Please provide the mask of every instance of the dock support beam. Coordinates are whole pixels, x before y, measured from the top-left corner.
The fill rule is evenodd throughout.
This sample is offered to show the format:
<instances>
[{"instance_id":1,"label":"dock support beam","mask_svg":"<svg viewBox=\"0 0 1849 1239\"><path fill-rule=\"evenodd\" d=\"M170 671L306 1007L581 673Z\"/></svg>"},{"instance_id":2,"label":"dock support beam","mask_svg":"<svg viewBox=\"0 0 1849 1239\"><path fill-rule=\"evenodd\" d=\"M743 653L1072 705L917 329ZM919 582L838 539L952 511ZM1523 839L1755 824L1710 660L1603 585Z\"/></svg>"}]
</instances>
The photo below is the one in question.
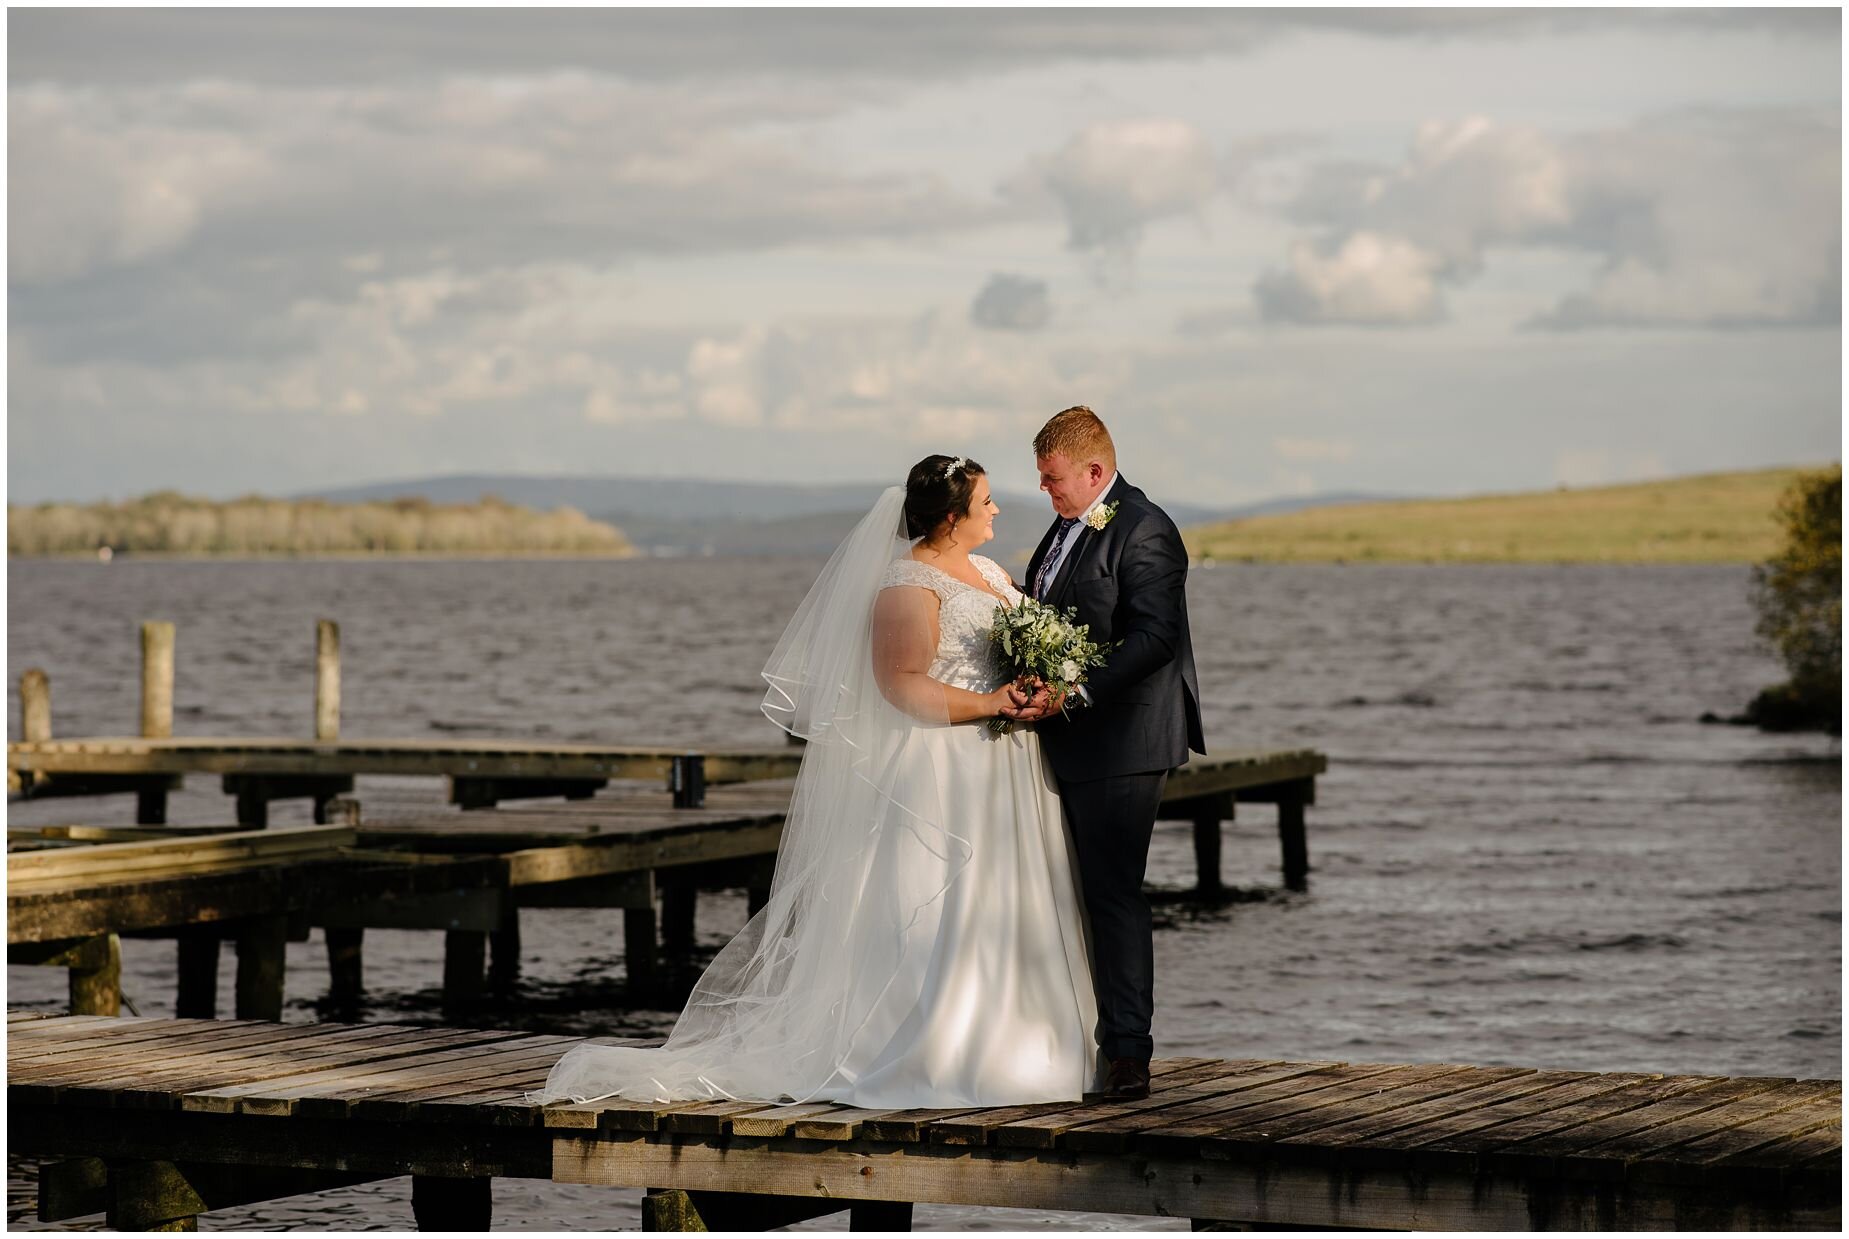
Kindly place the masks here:
<instances>
[{"instance_id":1,"label":"dock support beam","mask_svg":"<svg viewBox=\"0 0 1849 1239\"><path fill-rule=\"evenodd\" d=\"M521 938L518 907L510 897L504 906L500 928L491 932L489 941L490 951L489 979L492 986L502 991L517 982L520 972Z\"/></svg>"},{"instance_id":2,"label":"dock support beam","mask_svg":"<svg viewBox=\"0 0 1849 1239\"><path fill-rule=\"evenodd\" d=\"M418 1231L489 1231L492 1218L492 1179L486 1177L448 1178L424 1175L412 1175L412 1205Z\"/></svg>"},{"instance_id":3,"label":"dock support beam","mask_svg":"<svg viewBox=\"0 0 1849 1239\"><path fill-rule=\"evenodd\" d=\"M1314 802L1314 779L1303 779L1288 785L1280 791L1278 798L1278 823L1285 886L1299 892L1307 889L1309 868L1305 808Z\"/></svg>"},{"instance_id":4,"label":"dock support beam","mask_svg":"<svg viewBox=\"0 0 1849 1239\"><path fill-rule=\"evenodd\" d=\"M665 950L684 951L692 948L695 938L695 916L697 889L689 879L662 882L661 942Z\"/></svg>"},{"instance_id":5,"label":"dock support beam","mask_svg":"<svg viewBox=\"0 0 1849 1239\"><path fill-rule=\"evenodd\" d=\"M286 942L288 929L287 918L282 916L266 916L252 919L242 927L237 938L236 1019L281 1021L283 1002Z\"/></svg>"},{"instance_id":6,"label":"dock support beam","mask_svg":"<svg viewBox=\"0 0 1849 1239\"><path fill-rule=\"evenodd\" d=\"M74 952L68 975L70 1007L73 1015L96 1015L113 1017L119 1015L121 999L121 961L120 940L118 934L110 933L92 940Z\"/></svg>"},{"instance_id":7,"label":"dock support beam","mask_svg":"<svg viewBox=\"0 0 1849 1239\"><path fill-rule=\"evenodd\" d=\"M109 1166L106 1223L109 1229L131 1231L198 1231L197 1215L209 1208L175 1163L163 1161L114 1162Z\"/></svg>"},{"instance_id":8,"label":"dock support beam","mask_svg":"<svg viewBox=\"0 0 1849 1239\"><path fill-rule=\"evenodd\" d=\"M486 957L487 933L479 930L446 930L442 1004L446 1016L459 1015L478 1005L483 991L484 969Z\"/></svg>"},{"instance_id":9,"label":"dock support beam","mask_svg":"<svg viewBox=\"0 0 1849 1239\"><path fill-rule=\"evenodd\" d=\"M850 1209L850 1231L910 1231L912 1204L903 1202L850 1201L800 1196L648 1188L642 1204L642 1230L660 1232L735 1231L764 1231Z\"/></svg>"},{"instance_id":10,"label":"dock support beam","mask_svg":"<svg viewBox=\"0 0 1849 1239\"><path fill-rule=\"evenodd\" d=\"M632 992L653 993L659 979L659 955L656 931L656 913L652 902L644 907L624 908L624 940L625 962L629 986Z\"/></svg>"},{"instance_id":11,"label":"dock support beam","mask_svg":"<svg viewBox=\"0 0 1849 1239\"><path fill-rule=\"evenodd\" d=\"M330 998L338 1004L350 1004L358 1001L363 992L363 928L323 927L323 933L329 968Z\"/></svg>"},{"instance_id":12,"label":"dock support beam","mask_svg":"<svg viewBox=\"0 0 1849 1239\"><path fill-rule=\"evenodd\" d=\"M175 1015L179 1018L213 1019L217 1014L217 997L220 954L220 935L216 926L180 930L177 936L178 977Z\"/></svg>"}]
</instances>

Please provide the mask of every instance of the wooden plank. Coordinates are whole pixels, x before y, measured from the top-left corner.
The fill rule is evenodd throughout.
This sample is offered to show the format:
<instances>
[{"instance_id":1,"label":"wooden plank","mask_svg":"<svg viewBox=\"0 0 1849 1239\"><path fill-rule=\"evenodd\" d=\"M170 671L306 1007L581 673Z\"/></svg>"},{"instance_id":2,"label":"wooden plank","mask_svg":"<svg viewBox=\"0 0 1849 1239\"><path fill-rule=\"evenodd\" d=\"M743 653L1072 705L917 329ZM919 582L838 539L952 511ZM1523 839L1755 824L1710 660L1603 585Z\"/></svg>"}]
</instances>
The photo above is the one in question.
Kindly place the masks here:
<instances>
[{"instance_id":1,"label":"wooden plank","mask_svg":"<svg viewBox=\"0 0 1849 1239\"><path fill-rule=\"evenodd\" d=\"M1479 1157L1488 1150L1648 1106L1658 1100L1720 1081L1721 1077L1669 1077L1637 1073L1604 1073L1532 1097L1492 1105L1459 1117L1434 1120L1375 1136L1365 1148L1348 1150L1345 1159L1383 1168L1411 1167L1434 1173L1479 1174Z\"/></svg>"},{"instance_id":2,"label":"wooden plank","mask_svg":"<svg viewBox=\"0 0 1849 1239\"><path fill-rule=\"evenodd\" d=\"M269 1021L222 1021L222 1028L175 1031L148 1030L148 1035L130 1035L104 1040L77 1040L51 1047L47 1053L23 1053L16 1059L9 1053L9 1077L26 1083L50 1082L71 1071L113 1063L117 1071L124 1054L146 1061L167 1054L191 1052L197 1047L247 1039L286 1036L300 1025L279 1025Z\"/></svg>"},{"instance_id":3,"label":"wooden plank","mask_svg":"<svg viewBox=\"0 0 1849 1239\"><path fill-rule=\"evenodd\" d=\"M355 829L341 826L296 826L208 835L187 835L142 841L92 844L82 847L8 855L6 865L9 887L19 882L56 880L66 881L97 874L113 875L211 861L246 861L313 851L329 851L355 843Z\"/></svg>"},{"instance_id":4,"label":"wooden plank","mask_svg":"<svg viewBox=\"0 0 1849 1239\"><path fill-rule=\"evenodd\" d=\"M1251 1112L1232 1116L1232 1123L1200 1141L1203 1156L1223 1159L1270 1146L1288 1136L1306 1134L1352 1118L1376 1116L1529 1073L1529 1069L1432 1066L1393 1074L1376 1082L1379 1087L1359 1086L1326 1090L1309 1098L1309 1105L1289 1113L1283 1104L1261 1106Z\"/></svg>"},{"instance_id":5,"label":"wooden plank","mask_svg":"<svg viewBox=\"0 0 1849 1239\"><path fill-rule=\"evenodd\" d=\"M443 1098L504 1091L492 1087L512 1073L526 1078L537 1069L541 1078L566 1050L582 1039L575 1036L543 1035L506 1042L492 1052L456 1062L446 1070L430 1069L404 1073L387 1082L346 1098L346 1115L355 1119L400 1122L414 1118L421 1104ZM304 1107L304 1113L312 1113L324 1103L341 1098L339 1094L315 1099L316 1107Z\"/></svg>"},{"instance_id":6,"label":"wooden plank","mask_svg":"<svg viewBox=\"0 0 1849 1239\"><path fill-rule=\"evenodd\" d=\"M125 1074L120 1069L62 1077L57 1082L57 1100L63 1104L173 1110L188 1091L235 1083L247 1084L336 1063L347 1066L409 1052L410 1043L405 1037L374 1033L361 1034L333 1026L294 1026L314 1030L283 1041L259 1041L218 1049L216 1044L197 1053L159 1060L147 1069Z\"/></svg>"},{"instance_id":7,"label":"wooden plank","mask_svg":"<svg viewBox=\"0 0 1849 1239\"><path fill-rule=\"evenodd\" d=\"M9 771L56 774L113 774L186 773L286 776L385 774L509 779L640 778L664 781L674 759L690 750L671 747L625 747L561 744L538 745L489 740L344 739L337 741L302 741L285 737L164 738L94 737L8 745ZM800 751L770 746L706 750L704 754L708 783L791 775L800 762Z\"/></svg>"},{"instance_id":8,"label":"wooden plank","mask_svg":"<svg viewBox=\"0 0 1849 1239\"><path fill-rule=\"evenodd\" d=\"M1437 1123L1453 1130L1488 1113L1491 1107L1504 1107L1530 1098L1542 1106L1562 1096L1557 1090L1568 1084L1595 1078L1595 1073L1528 1071L1507 1079L1480 1084L1468 1090L1385 1112L1361 1116L1318 1128L1314 1132L1283 1137L1279 1144L1300 1145L1333 1153L1352 1146L1372 1142L1390 1133Z\"/></svg>"},{"instance_id":9,"label":"wooden plank","mask_svg":"<svg viewBox=\"0 0 1849 1239\"><path fill-rule=\"evenodd\" d=\"M186 1111L283 1115L292 1113L294 1101L317 1093L351 1087L378 1073L416 1065L425 1061L440 1061L452 1054L464 1055L522 1034L481 1030L431 1030L434 1035L419 1040L410 1054L382 1055L378 1062L351 1067L312 1070L249 1084L238 1084L188 1091L181 1096L181 1108Z\"/></svg>"},{"instance_id":10,"label":"wooden plank","mask_svg":"<svg viewBox=\"0 0 1849 1239\"><path fill-rule=\"evenodd\" d=\"M832 1102L815 1102L767 1107L763 1109L732 1116L729 1120L731 1134L744 1136L781 1136L786 1134L797 1119L828 1114L851 1108Z\"/></svg>"},{"instance_id":11,"label":"wooden plank","mask_svg":"<svg viewBox=\"0 0 1849 1239\"><path fill-rule=\"evenodd\" d=\"M1707 1111L1791 1080L1772 1078L1726 1078L1654 1100L1646 1105L1615 1114L1595 1114L1574 1125L1524 1139L1499 1144L1480 1154L1480 1164L1492 1172L1555 1174L1558 1168L1557 1159L1571 1157L1589 1146L1632 1135Z\"/></svg>"},{"instance_id":12,"label":"wooden plank","mask_svg":"<svg viewBox=\"0 0 1849 1239\"><path fill-rule=\"evenodd\" d=\"M1841 1091L1780 1111L1761 1115L1725 1129L1709 1133L1657 1153L1640 1153L1627 1171L1628 1176L1700 1182L1715 1170L1763 1169L1776 1175L1788 1172L1825 1153L1840 1152L1842 1122Z\"/></svg>"},{"instance_id":13,"label":"wooden plank","mask_svg":"<svg viewBox=\"0 0 1849 1239\"><path fill-rule=\"evenodd\" d=\"M516 851L507 855L510 885L517 886L571 880L584 877L705 862L776 852L783 825L779 822L747 824L729 830L706 830L634 843L586 844Z\"/></svg>"},{"instance_id":14,"label":"wooden plank","mask_svg":"<svg viewBox=\"0 0 1849 1239\"><path fill-rule=\"evenodd\" d=\"M1322 1091L1380 1077L1400 1069L1386 1064L1285 1064L1275 1070L1275 1078L1262 1080L1227 1097L1211 1096L1156 1110L1138 1110L1075 1126L1059 1135L1057 1147L1090 1147L1095 1150L1120 1149L1129 1144L1140 1148L1153 1137L1174 1130L1192 1130L1192 1134L1176 1142L1191 1157L1198 1152L1199 1135L1219 1130L1231 1114L1265 1104L1308 1104L1301 1100Z\"/></svg>"},{"instance_id":15,"label":"wooden plank","mask_svg":"<svg viewBox=\"0 0 1849 1239\"><path fill-rule=\"evenodd\" d=\"M1234 1060L1227 1062L1185 1060L1189 1065L1159 1073L1152 1064L1151 1094L1147 1099L1113 1102L1095 1098L1078 1105L1054 1102L984 1111L931 1124L927 1135L935 1143L972 1145L1003 1144L1013 1147L1052 1147L1059 1134L1076 1126L1116 1116L1175 1105L1207 1096L1226 1094L1254 1083L1252 1076L1273 1071L1282 1064L1267 1060Z\"/></svg>"},{"instance_id":16,"label":"wooden plank","mask_svg":"<svg viewBox=\"0 0 1849 1239\"><path fill-rule=\"evenodd\" d=\"M1555 1160L1559 1172L1590 1176L1623 1170L1630 1162L1663 1158L1689 1142L1727 1132L1743 1124L1770 1118L1782 1118L1806 1103L1824 1100L1840 1113L1841 1084L1836 1081L1803 1081L1747 1092L1734 1099L1683 1118L1595 1142Z\"/></svg>"},{"instance_id":17,"label":"wooden plank","mask_svg":"<svg viewBox=\"0 0 1849 1239\"><path fill-rule=\"evenodd\" d=\"M951 1147L923 1143L883 1149L744 1138L719 1143L657 1137L559 1137L553 1141L553 1181L617 1186L744 1191L839 1200L889 1200L1236 1220L1262 1227L1526 1230L1537 1225L1537 1205L1550 1226L1655 1229L1673 1227L1687 1193L1613 1196L1603 1185L1584 1183L1539 1202L1527 1183L1457 1177L1414 1178L1397 1172L1350 1172L1336 1168L1229 1162L1206 1168L1195 1158ZM1747 1224L1753 1202L1736 1202L1708 1224ZM1787 1225L1817 1224L1832 1215L1828 1207L1788 1215Z\"/></svg>"}]
</instances>

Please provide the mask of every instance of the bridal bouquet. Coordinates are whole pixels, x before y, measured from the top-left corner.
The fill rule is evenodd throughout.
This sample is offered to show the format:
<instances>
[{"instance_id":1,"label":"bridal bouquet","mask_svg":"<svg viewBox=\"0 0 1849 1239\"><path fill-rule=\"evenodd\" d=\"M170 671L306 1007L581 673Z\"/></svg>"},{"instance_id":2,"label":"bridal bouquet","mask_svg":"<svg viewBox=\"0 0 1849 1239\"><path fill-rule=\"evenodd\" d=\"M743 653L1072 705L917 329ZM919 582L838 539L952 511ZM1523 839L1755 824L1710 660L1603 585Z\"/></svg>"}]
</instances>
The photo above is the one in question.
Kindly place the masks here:
<instances>
[{"instance_id":1,"label":"bridal bouquet","mask_svg":"<svg viewBox=\"0 0 1849 1239\"><path fill-rule=\"evenodd\" d=\"M1077 623L1077 609L1069 606L1064 613L1029 596L1016 607L998 607L989 634L994 654L1001 668L1017 681L1038 680L1058 695L1067 696L1084 680L1087 670L1105 665L1105 648L1089 639L1089 626ZM1014 726L1010 720L995 719L988 726L1004 735Z\"/></svg>"}]
</instances>

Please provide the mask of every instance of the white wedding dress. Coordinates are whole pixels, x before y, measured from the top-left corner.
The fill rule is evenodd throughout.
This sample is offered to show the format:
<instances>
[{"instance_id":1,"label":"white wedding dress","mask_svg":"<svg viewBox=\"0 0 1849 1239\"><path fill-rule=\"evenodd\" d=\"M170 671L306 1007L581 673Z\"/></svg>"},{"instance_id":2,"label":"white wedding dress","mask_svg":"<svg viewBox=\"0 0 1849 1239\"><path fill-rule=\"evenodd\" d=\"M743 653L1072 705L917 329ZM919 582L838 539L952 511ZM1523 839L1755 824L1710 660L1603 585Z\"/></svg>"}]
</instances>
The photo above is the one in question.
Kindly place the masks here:
<instances>
[{"instance_id":1,"label":"white wedding dress","mask_svg":"<svg viewBox=\"0 0 1849 1239\"><path fill-rule=\"evenodd\" d=\"M1003 681L986 637L1000 599L906 555L907 545L882 526L894 513L876 508L856 563L846 543L806 602L765 674L775 688L784 683L792 730L809 736L768 904L710 966L663 1048L576 1046L562 1058L535 1099L759 1099L771 1102L829 1101L869 1108L952 1108L1079 1099L1101 1079L1096 1010L1077 872L1057 788L1031 728L1000 736L980 722L931 724L898 719L871 688L863 653L837 660L837 649L857 639L828 608L867 605L878 589L921 588L936 596L938 640L929 677L958 688L989 693ZM971 556L982 576L1012 604L1021 598L1004 571L987 558Z\"/></svg>"}]
</instances>

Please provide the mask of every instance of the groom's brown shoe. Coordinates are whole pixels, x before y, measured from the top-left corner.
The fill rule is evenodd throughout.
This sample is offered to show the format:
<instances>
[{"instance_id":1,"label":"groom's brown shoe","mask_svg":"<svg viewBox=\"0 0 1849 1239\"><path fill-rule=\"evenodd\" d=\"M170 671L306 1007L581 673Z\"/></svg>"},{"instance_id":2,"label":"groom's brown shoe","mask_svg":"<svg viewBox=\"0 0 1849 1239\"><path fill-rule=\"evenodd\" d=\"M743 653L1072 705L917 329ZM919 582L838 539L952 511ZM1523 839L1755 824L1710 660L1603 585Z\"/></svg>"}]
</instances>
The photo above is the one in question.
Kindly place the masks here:
<instances>
[{"instance_id":1,"label":"groom's brown shoe","mask_svg":"<svg viewBox=\"0 0 1849 1239\"><path fill-rule=\"evenodd\" d=\"M1108 1101L1121 1101L1148 1098L1150 1091L1149 1063L1147 1059L1117 1058L1111 1060L1102 1098Z\"/></svg>"}]
</instances>

